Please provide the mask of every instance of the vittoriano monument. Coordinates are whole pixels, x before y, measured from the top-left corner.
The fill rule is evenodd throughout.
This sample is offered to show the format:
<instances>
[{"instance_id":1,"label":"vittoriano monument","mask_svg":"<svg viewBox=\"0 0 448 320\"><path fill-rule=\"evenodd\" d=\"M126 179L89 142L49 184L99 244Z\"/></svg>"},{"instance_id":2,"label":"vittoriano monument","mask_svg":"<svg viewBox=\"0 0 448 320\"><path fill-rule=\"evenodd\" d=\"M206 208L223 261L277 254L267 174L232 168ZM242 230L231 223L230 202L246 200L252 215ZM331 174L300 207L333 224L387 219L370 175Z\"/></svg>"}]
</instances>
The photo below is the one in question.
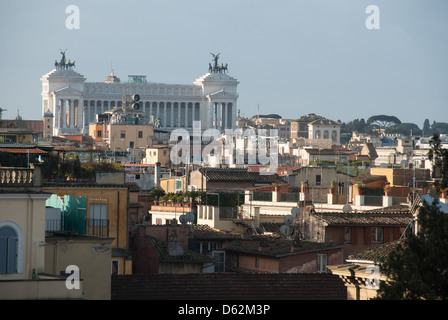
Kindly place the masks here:
<instances>
[{"instance_id":1,"label":"vittoriano monument","mask_svg":"<svg viewBox=\"0 0 448 320\"><path fill-rule=\"evenodd\" d=\"M65 53L67 50L64 51L60 50L62 57L60 61L60 62L55 61L55 65L56 69L70 69L74 67L75 67L75 61L71 62L70 60L67 62L66 63Z\"/></svg>"},{"instance_id":2,"label":"vittoriano monument","mask_svg":"<svg viewBox=\"0 0 448 320\"><path fill-rule=\"evenodd\" d=\"M205 61L204 68L209 64L210 70L201 76L194 79L191 84L159 83L156 78L151 81L146 81L146 76L142 74L127 75L129 81L121 81L113 72L109 75L105 75L104 81L89 81L80 73L76 71L79 67L73 60L69 61L67 57L67 50L61 47L59 59L49 61L53 69L41 76L42 88L42 117L52 125L44 127L48 129L46 137L70 134L89 134L90 126L96 124L101 117L97 116L123 106L123 94L140 94L139 111L145 114L138 120L154 124L155 128L166 131L172 131L179 128L183 128L193 134L195 121L200 122L202 131L212 128L223 130L236 128L238 92L238 80L232 77L227 71L227 64L222 64L220 53L211 55L213 60ZM143 81L134 81L136 78Z\"/></svg>"},{"instance_id":3,"label":"vittoriano monument","mask_svg":"<svg viewBox=\"0 0 448 320\"><path fill-rule=\"evenodd\" d=\"M228 64L221 64L221 66L218 65L218 61L220 53L216 55L212 53L211 54L213 57L213 66L210 62L209 65L209 72L212 73L226 73L228 70Z\"/></svg>"}]
</instances>

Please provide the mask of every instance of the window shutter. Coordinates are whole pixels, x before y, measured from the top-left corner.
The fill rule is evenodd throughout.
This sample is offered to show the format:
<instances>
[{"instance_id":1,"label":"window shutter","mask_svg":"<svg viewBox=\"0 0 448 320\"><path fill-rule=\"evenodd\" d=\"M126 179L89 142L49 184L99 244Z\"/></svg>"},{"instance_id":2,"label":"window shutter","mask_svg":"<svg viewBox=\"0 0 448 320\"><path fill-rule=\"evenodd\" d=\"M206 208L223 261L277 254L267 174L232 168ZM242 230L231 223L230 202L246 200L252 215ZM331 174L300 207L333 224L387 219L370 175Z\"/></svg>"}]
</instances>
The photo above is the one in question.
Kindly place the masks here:
<instances>
[{"instance_id":1,"label":"window shutter","mask_svg":"<svg viewBox=\"0 0 448 320\"><path fill-rule=\"evenodd\" d=\"M2 274L6 273L7 267L7 239L5 238L0 238L0 274Z\"/></svg>"},{"instance_id":2,"label":"window shutter","mask_svg":"<svg viewBox=\"0 0 448 320\"><path fill-rule=\"evenodd\" d=\"M16 273L17 269L18 239L16 233L12 228L8 227L0 228L0 273Z\"/></svg>"},{"instance_id":3,"label":"window shutter","mask_svg":"<svg viewBox=\"0 0 448 320\"><path fill-rule=\"evenodd\" d=\"M16 273L17 271L17 242L18 244L17 238L9 238L8 241L8 251L7 264L7 268L6 272L9 273Z\"/></svg>"},{"instance_id":4,"label":"window shutter","mask_svg":"<svg viewBox=\"0 0 448 320\"><path fill-rule=\"evenodd\" d=\"M371 227L365 227L364 230L365 245L367 245L371 244Z\"/></svg>"}]
</instances>

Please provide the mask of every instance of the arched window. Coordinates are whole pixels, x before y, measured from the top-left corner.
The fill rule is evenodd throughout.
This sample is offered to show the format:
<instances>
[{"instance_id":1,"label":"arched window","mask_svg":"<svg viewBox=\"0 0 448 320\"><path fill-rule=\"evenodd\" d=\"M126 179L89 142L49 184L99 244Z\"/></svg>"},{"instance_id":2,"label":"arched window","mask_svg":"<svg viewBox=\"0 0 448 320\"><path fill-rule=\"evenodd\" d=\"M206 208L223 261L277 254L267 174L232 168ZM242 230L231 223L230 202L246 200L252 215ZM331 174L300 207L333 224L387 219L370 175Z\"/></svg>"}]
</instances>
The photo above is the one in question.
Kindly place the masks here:
<instances>
[{"instance_id":1,"label":"arched window","mask_svg":"<svg viewBox=\"0 0 448 320\"><path fill-rule=\"evenodd\" d=\"M333 130L332 133L332 140L333 142L337 142L337 137L338 135L336 130Z\"/></svg>"},{"instance_id":2,"label":"arched window","mask_svg":"<svg viewBox=\"0 0 448 320\"><path fill-rule=\"evenodd\" d=\"M320 130L316 130L315 135L315 139L320 139L321 138L321 134Z\"/></svg>"},{"instance_id":3,"label":"arched window","mask_svg":"<svg viewBox=\"0 0 448 320\"><path fill-rule=\"evenodd\" d=\"M15 230L8 226L0 227L0 274L11 273L17 273L18 259L18 236Z\"/></svg>"},{"instance_id":4,"label":"arched window","mask_svg":"<svg viewBox=\"0 0 448 320\"><path fill-rule=\"evenodd\" d=\"M324 130L324 134L323 138L325 139L329 139L329 131L328 130Z\"/></svg>"}]
</instances>

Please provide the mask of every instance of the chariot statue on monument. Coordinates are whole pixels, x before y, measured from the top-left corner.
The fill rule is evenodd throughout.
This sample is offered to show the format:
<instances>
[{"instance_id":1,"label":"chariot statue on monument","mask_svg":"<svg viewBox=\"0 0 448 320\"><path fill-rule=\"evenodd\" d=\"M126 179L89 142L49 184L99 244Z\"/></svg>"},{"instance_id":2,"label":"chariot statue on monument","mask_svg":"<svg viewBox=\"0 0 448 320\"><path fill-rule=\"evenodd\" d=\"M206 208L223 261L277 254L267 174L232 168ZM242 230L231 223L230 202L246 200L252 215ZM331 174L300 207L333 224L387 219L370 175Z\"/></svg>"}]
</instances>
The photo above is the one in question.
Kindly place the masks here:
<instances>
[{"instance_id":1,"label":"chariot statue on monument","mask_svg":"<svg viewBox=\"0 0 448 320\"><path fill-rule=\"evenodd\" d=\"M218 61L220 53L216 54L211 53L211 54L213 57L213 67L209 62L209 72L212 73L218 73L227 72L227 70L228 64L221 64L221 66L218 65Z\"/></svg>"},{"instance_id":2,"label":"chariot statue on monument","mask_svg":"<svg viewBox=\"0 0 448 320\"><path fill-rule=\"evenodd\" d=\"M60 52L62 56L60 62L55 61L55 67L58 69L67 69L71 68L75 66L75 61L71 62L70 59L67 64L66 60L65 53L67 50L67 49L64 51L63 52L60 48Z\"/></svg>"}]
</instances>

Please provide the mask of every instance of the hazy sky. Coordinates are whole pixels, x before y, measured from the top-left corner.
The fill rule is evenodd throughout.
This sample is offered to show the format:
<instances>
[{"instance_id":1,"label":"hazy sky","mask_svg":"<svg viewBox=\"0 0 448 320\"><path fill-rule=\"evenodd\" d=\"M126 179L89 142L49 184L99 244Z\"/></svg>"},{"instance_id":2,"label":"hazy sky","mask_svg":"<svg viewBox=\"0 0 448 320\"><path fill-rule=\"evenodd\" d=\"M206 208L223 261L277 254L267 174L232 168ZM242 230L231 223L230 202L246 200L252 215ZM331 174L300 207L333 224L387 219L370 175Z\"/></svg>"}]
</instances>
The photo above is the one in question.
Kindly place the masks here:
<instances>
[{"instance_id":1,"label":"hazy sky","mask_svg":"<svg viewBox=\"0 0 448 320\"><path fill-rule=\"evenodd\" d=\"M240 81L238 106L243 116L253 116L260 105L260 114L276 113L286 118L296 118L309 113L315 113L334 120L348 121L378 114L395 115L403 122L412 122L422 127L424 120L448 122L448 0L279 0L274 1L256 0L161 0L91 1L31 0L0 0L0 107L7 109L2 118L11 119L16 115L18 107L24 120L41 119L41 86L40 77L54 68L54 61L60 59L59 49L67 49L66 58L76 61L76 71L85 76L88 82L102 82L112 69L123 82L129 74L146 75L149 81L167 83L188 84L208 72L208 64L213 61L210 52L221 53L220 62L229 64L229 74ZM80 29L66 28L66 8L69 4L78 6L80 13ZM365 23L370 14L366 13L368 5L377 5L380 13L380 30L367 30Z\"/></svg>"}]
</instances>

